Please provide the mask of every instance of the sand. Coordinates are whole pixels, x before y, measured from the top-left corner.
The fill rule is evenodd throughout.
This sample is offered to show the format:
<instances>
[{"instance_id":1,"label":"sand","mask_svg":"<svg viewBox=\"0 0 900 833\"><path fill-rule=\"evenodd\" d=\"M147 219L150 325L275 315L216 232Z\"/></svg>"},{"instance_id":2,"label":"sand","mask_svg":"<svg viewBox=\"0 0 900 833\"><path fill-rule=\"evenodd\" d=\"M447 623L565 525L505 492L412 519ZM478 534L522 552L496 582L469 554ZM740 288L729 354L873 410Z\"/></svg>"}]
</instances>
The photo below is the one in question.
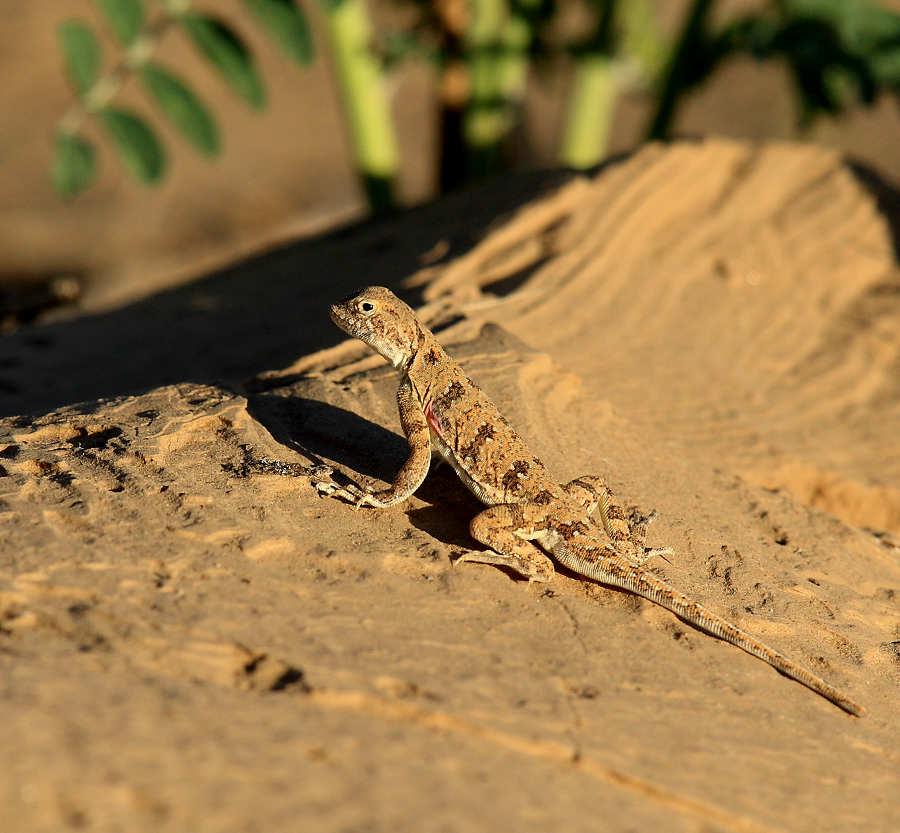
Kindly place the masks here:
<instances>
[{"instance_id":1,"label":"sand","mask_svg":"<svg viewBox=\"0 0 900 833\"><path fill-rule=\"evenodd\" d=\"M415 211L272 251L183 287L108 312L20 330L2 345L0 439L0 670L3 831L414 831L518 830L887 831L900 828L900 551L900 216L898 195L833 152L805 145L711 141L647 147L589 177L533 176L492 183ZM855 719L738 650L696 631L649 602L562 574L550 588L530 586L495 568L451 563L470 546L467 522L479 506L443 466L406 505L376 513L318 497L296 467L322 461L367 484L391 478L407 451L395 413L393 371L327 321L327 302L368 283L385 283L407 296L561 479L602 472L625 500L660 512L649 542L676 548L671 561L653 567L670 582L841 687L869 710Z\"/></svg>"}]
</instances>

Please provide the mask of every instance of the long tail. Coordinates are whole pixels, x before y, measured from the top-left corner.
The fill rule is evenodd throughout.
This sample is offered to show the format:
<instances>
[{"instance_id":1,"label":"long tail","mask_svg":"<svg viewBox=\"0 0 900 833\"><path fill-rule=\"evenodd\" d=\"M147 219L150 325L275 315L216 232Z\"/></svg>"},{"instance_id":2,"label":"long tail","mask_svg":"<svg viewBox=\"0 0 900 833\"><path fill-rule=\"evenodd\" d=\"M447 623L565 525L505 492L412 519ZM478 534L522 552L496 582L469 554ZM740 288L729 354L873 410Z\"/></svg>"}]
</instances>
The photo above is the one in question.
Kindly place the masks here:
<instances>
[{"instance_id":1,"label":"long tail","mask_svg":"<svg viewBox=\"0 0 900 833\"><path fill-rule=\"evenodd\" d=\"M552 550L561 563L580 574L615 587L628 590L667 609L688 623L741 649L767 663L784 675L793 679L830 701L851 715L860 716L865 713L865 709L819 677L798 665L779 652L765 645L726 620L692 600L651 573L633 564L627 559L617 554L600 554L592 547L585 547L585 555L573 553L569 547L557 546ZM602 547L600 552L611 553L608 547Z\"/></svg>"}]
</instances>

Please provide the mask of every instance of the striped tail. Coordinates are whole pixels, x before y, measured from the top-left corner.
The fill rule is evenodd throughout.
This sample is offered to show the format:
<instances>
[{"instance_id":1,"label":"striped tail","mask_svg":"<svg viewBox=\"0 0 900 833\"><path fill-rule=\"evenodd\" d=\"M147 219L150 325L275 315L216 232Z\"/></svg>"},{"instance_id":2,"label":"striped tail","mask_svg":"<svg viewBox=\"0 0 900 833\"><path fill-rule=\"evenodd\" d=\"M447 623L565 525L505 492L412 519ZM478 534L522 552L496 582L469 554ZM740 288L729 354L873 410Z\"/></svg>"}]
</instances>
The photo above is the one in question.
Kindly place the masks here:
<instances>
[{"instance_id":1,"label":"striped tail","mask_svg":"<svg viewBox=\"0 0 900 833\"><path fill-rule=\"evenodd\" d=\"M784 655L760 642L750 635L675 589L659 578L617 554L597 554L613 552L607 547L585 547L586 556L575 554L566 546L559 545L553 548L553 553L561 563L580 574L612 586L630 591L667 609L686 622L743 650L767 663L781 673L807 687L852 715L863 716L865 709L819 677L795 663Z\"/></svg>"}]
</instances>

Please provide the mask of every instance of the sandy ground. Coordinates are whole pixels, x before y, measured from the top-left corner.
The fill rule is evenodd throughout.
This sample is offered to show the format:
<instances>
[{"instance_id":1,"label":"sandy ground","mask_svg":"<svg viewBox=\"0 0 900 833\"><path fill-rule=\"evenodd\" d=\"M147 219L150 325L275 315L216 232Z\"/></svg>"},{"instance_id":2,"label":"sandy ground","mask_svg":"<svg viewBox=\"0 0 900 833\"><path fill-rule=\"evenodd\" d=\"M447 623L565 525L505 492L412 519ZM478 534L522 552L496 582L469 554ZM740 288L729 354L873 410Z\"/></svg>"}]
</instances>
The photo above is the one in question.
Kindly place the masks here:
<instances>
[{"instance_id":1,"label":"sandy ground","mask_svg":"<svg viewBox=\"0 0 900 833\"><path fill-rule=\"evenodd\" d=\"M888 831L900 828L900 733L897 711L900 676L900 297L898 196L830 151L799 145L712 141L647 148L588 179L521 177L455 196L424 209L273 251L191 284L106 313L19 331L3 341L0 458L0 747L6 751L0 795L5 831L458 831L481 830ZM390 369L327 321L327 302L367 283L388 283L408 297L562 480L587 472L603 472L624 500L660 511L650 541L675 547L672 563L655 566L670 582L841 687L869 709L857 720L745 654L681 623L653 604L562 574L550 589L531 587L492 567L451 563L473 544L466 530L477 505L445 467L434 472L409 504L376 514L319 497L292 465L323 461L355 480L390 479L404 458Z\"/></svg>"}]
</instances>

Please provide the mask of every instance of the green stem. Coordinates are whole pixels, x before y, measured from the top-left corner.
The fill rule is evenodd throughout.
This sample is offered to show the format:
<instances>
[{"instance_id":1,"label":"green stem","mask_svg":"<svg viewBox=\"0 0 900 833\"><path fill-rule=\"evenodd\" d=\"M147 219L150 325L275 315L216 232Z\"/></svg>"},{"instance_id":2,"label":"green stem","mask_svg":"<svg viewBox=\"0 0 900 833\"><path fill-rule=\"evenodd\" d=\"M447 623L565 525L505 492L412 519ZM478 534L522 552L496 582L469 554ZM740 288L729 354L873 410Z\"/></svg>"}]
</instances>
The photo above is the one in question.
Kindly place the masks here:
<instances>
[{"instance_id":1,"label":"green stem","mask_svg":"<svg viewBox=\"0 0 900 833\"><path fill-rule=\"evenodd\" d=\"M371 210L377 213L390 209L393 205L393 183L398 169L398 152L389 103L383 87L383 80L379 63L371 48L371 26L364 0L321 0L327 16L332 53L341 90L356 165L368 197Z\"/></svg>"},{"instance_id":2,"label":"green stem","mask_svg":"<svg viewBox=\"0 0 900 833\"><path fill-rule=\"evenodd\" d=\"M579 56L576 62L560 151L560 161L572 169L583 170L598 164L606 154L619 86L617 82L612 29L616 14L617 0L607 0L598 6L599 18L590 42Z\"/></svg>"},{"instance_id":3,"label":"green stem","mask_svg":"<svg viewBox=\"0 0 900 833\"><path fill-rule=\"evenodd\" d=\"M606 156L618 89L615 74L614 62L601 53L582 57L576 66L560 151L560 161L568 167L578 170L585 170L599 163Z\"/></svg>"},{"instance_id":4,"label":"green stem","mask_svg":"<svg viewBox=\"0 0 900 833\"><path fill-rule=\"evenodd\" d=\"M469 153L472 173L482 176L498 168L502 143L514 123L516 107L523 95L527 76L528 60L527 54L533 35L531 25L527 19L512 12L505 0L470 0L471 21L465 38L464 49L468 57L470 96L463 120L463 133Z\"/></svg>"}]
</instances>

